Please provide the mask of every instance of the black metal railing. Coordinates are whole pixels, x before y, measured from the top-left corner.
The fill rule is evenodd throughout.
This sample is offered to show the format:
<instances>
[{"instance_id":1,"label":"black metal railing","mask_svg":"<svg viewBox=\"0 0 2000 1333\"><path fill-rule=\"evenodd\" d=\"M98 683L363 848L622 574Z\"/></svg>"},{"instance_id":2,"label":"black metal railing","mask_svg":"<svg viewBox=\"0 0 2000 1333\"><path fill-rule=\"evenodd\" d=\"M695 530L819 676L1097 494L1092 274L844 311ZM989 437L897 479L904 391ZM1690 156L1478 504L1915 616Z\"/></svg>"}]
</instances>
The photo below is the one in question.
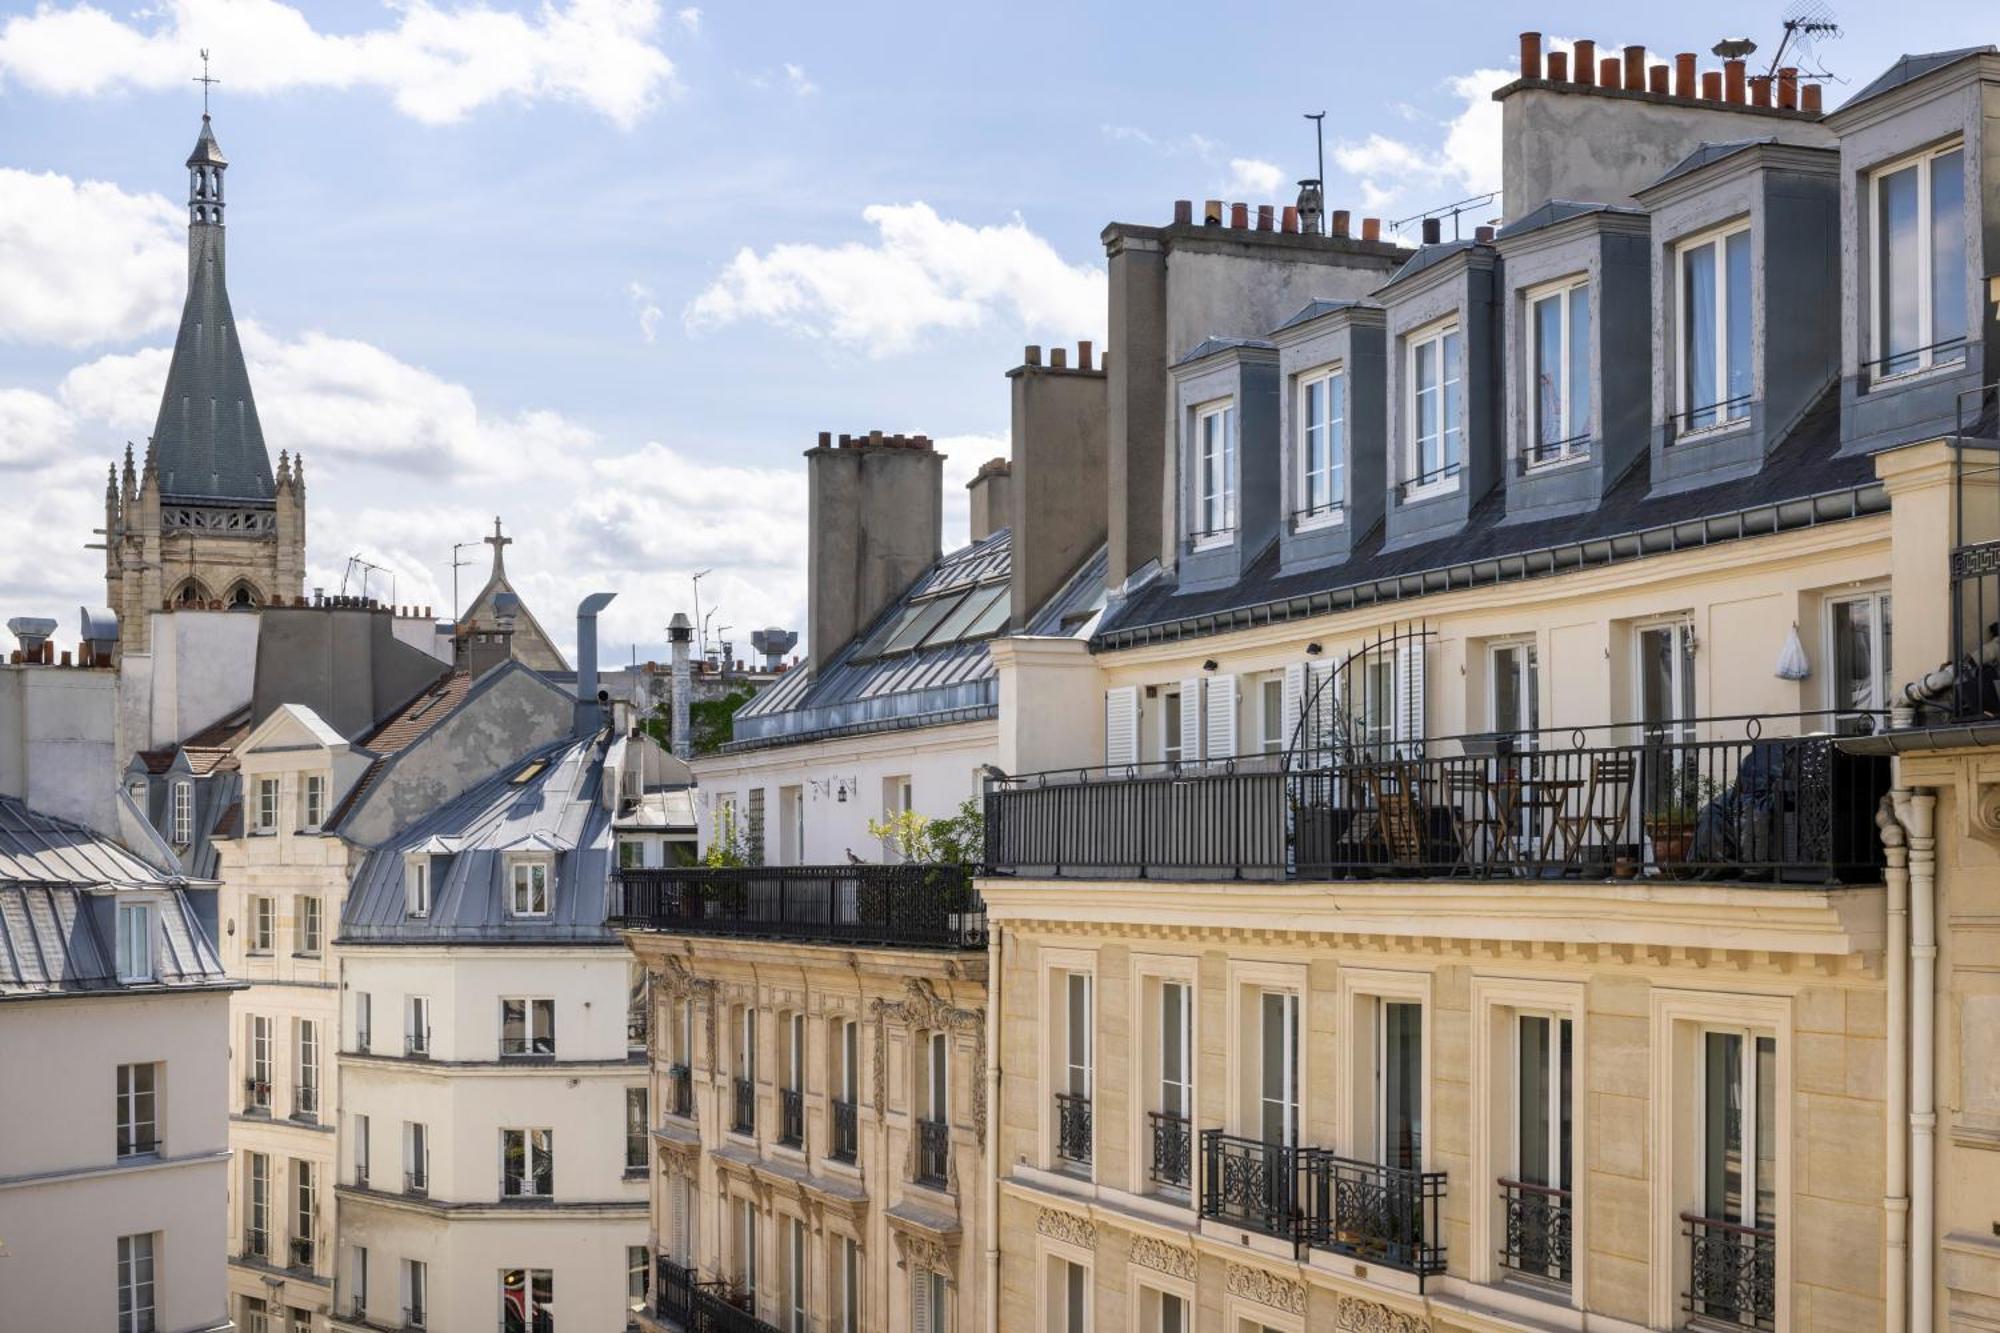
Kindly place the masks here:
<instances>
[{"instance_id":1,"label":"black metal railing","mask_svg":"<svg viewBox=\"0 0 2000 1333\"><path fill-rule=\"evenodd\" d=\"M1523 448L1518 457L1518 472L1522 474L1561 463L1579 461L1589 458L1594 437L1588 432L1559 440L1531 442Z\"/></svg>"},{"instance_id":2,"label":"black metal railing","mask_svg":"<svg viewBox=\"0 0 2000 1333\"><path fill-rule=\"evenodd\" d=\"M754 1133L755 1121L755 1090L753 1080L738 1078L732 1081L733 1101L732 1130L745 1135Z\"/></svg>"},{"instance_id":3,"label":"black metal railing","mask_svg":"<svg viewBox=\"0 0 2000 1333\"><path fill-rule=\"evenodd\" d=\"M694 1113L691 1068L685 1064L678 1063L670 1066L667 1075L667 1102L669 1113L682 1118L692 1117Z\"/></svg>"},{"instance_id":4,"label":"black metal railing","mask_svg":"<svg viewBox=\"0 0 2000 1333\"><path fill-rule=\"evenodd\" d=\"M627 868L614 872L612 917L615 927L678 933L766 937L899 947L982 949L986 946L986 915L969 867L926 863L770 868Z\"/></svg>"},{"instance_id":5,"label":"black metal railing","mask_svg":"<svg viewBox=\"0 0 2000 1333\"><path fill-rule=\"evenodd\" d=\"M1776 1234L1773 1228L1752 1227L1684 1212L1680 1217L1689 1247L1689 1277L1682 1308L1689 1313L1747 1329L1768 1330L1775 1328L1776 1296Z\"/></svg>"},{"instance_id":6,"label":"black metal railing","mask_svg":"<svg viewBox=\"0 0 2000 1333\"><path fill-rule=\"evenodd\" d=\"M406 1033L404 1039L404 1054L408 1057L428 1058L431 1051L430 1032L427 1027L422 1033Z\"/></svg>"},{"instance_id":7,"label":"black metal railing","mask_svg":"<svg viewBox=\"0 0 2000 1333\"><path fill-rule=\"evenodd\" d=\"M1325 516L1344 515L1347 506L1344 500L1333 500L1315 505L1304 505L1293 510L1290 515L1295 529L1314 526L1315 521Z\"/></svg>"},{"instance_id":8,"label":"black metal railing","mask_svg":"<svg viewBox=\"0 0 2000 1333\"><path fill-rule=\"evenodd\" d=\"M829 1155L835 1160L852 1163L856 1160L858 1149L858 1133L857 1108L854 1102L834 1098L831 1102L831 1141Z\"/></svg>"},{"instance_id":9,"label":"black metal railing","mask_svg":"<svg viewBox=\"0 0 2000 1333\"><path fill-rule=\"evenodd\" d=\"M996 781L987 795L987 845L994 872L1058 876L1339 879L1386 876L1639 878L1652 876L1815 883L1879 881L1882 861L1873 813L1890 780L1887 757L1844 753L1830 732L1871 729L1879 715L1844 711L1456 737L1353 747L1339 755L1258 755L1218 761L1050 772Z\"/></svg>"},{"instance_id":10,"label":"black metal railing","mask_svg":"<svg viewBox=\"0 0 2000 1333\"><path fill-rule=\"evenodd\" d=\"M318 1090L316 1085L302 1084L294 1089L293 1119L317 1120L319 1105Z\"/></svg>"},{"instance_id":11,"label":"black metal railing","mask_svg":"<svg viewBox=\"0 0 2000 1333\"><path fill-rule=\"evenodd\" d=\"M792 1147L802 1147L804 1139L804 1113L803 1092L797 1089L782 1088L779 1095L780 1118L779 1137L780 1144Z\"/></svg>"},{"instance_id":12,"label":"black metal railing","mask_svg":"<svg viewBox=\"0 0 2000 1333\"><path fill-rule=\"evenodd\" d=\"M1148 1113L1151 1142L1151 1151L1148 1175L1152 1184L1175 1189L1187 1189L1191 1183L1192 1161L1192 1128L1188 1118L1177 1113L1154 1111Z\"/></svg>"},{"instance_id":13,"label":"black metal railing","mask_svg":"<svg viewBox=\"0 0 2000 1333\"><path fill-rule=\"evenodd\" d=\"M919 1118L916 1122L917 1134L916 1180L920 1183L943 1189L949 1182L951 1149L949 1124L945 1121Z\"/></svg>"},{"instance_id":14,"label":"black metal railing","mask_svg":"<svg viewBox=\"0 0 2000 1333\"><path fill-rule=\"evenodd\" d=\"M406 1170L403 1174L403 1188L405 1194L419 1197L426 1196L428 1192L428 1178L426 1170Z\"/></svg>"},{"instance_id":15,"label":"black metal railing","mask_svg":"<svg viewBox=\"0 0 2000 1333\"><path fill-rule=\"evenodd\" d=\"M659 1320L676 1325L684 1333L778 1333L777 1329L730 1300L728 1284L717 1281L700 1281L693 1271L663 1256L657 1257L654 1299L654 1313Z\"/></svg>"},{"instance_id":16,"label":"black metal railing","mask_svg":"<svg viewBox=\"0 0 2000 1333\"><path fill-rule=\"evenodd\" d=\"M1413 494L1425 488L1457 477L1464 470L1463 462L1451 462L1426 472L1420 473L1398 483L1398 500L1408 501Z\"/></svg>"},{"instance_id":17,"label":"black metal railing","mask_svg":"<svg viewBox=\"0 0 2000 1333\"><path fill-rule=\"evenodd\" d=\"M1868 370L1876 381L1900 375L1952 365L1962 365L1966 359L1967 339L1961 335L1939 341L1925 346L1900 350L1860 363L1862 369Z\"/></svg>"},{"instance_id":18,"label":"black metal railing","mask_svg":"<svg viewBox=\"0 0 2000 1333\"><path fill-rule=\"evenodd\" d=\"M1747 422L1754 402L1754 395L1745 393L1676 412L1669 417L1670 430L1665 442L1670 445L1682 439L1695 436L1725 427Z\"/></svg>"},{"instance_id":19,"label":"black metal railing","mask_svg":"<svg viewBox=\"0 0 2000 1333\"><path fill-rule=\"evenodd\" d=\"M1994 483L2000 471L2000 385L1988 385L1957 394L1954 439L1954 546L1948 564L1952 608L1949 660L1936 671L1912 684L1905 697L1891 702L1911 704L1924 714L1942 712L1948 721L1971 722L2000 719L2000 504Z\"/></svg>"},{"instance_id":20,"label":"black metal railing","mask_svg":"<svg viewBox=\"0 0 2000 1333\"><path fill-rule=\"evenodd\" d=\"M1571 1280L1571 1196L1568 1190L1503 1178L1498 1181L1503 1211L1503 1243L1498 1257L1503 1268L1529 1276L1566 1283Z\"/></svg>"},{"instance_id":21,"label":"black metal railing","mask_svg":"<svg viewBox=\"0 0 2000 1333\"><path fill-rule=\"evenodd\" d=\"M245 1256L261 1260L268 1259L270 1251L268 1228L250 1227L246 1229L243 1252Z\"/></svg>"},{"instance_id":22,"label":"black metal railing","mask_svg":"<svg viewBox=\"0 0 2000 1333\"><path fill-rule=\"evenodd\" d=\"M1202 1158L1201 1215L1236 1227L1427 1276L1445 1272L1441 1211L1446 1175L1347 1159L1318 1148L1302 1148L1205 1130L1201 1134Z\"/></svg>"},{"instance_id":23,"label":"black metal railing","mask_svg":"<svg viewBox=\"0 0 2000 1333\"><path fill-rule=\"evenodd\" d=\"M1093 1137L1092 1104L1089 1095L1057 1093L1055 1097L1056 1121L1055 1152L1059 1160L1073 1165L1088 1166L1092 1159Z\"/></svg>"}]
</instances>

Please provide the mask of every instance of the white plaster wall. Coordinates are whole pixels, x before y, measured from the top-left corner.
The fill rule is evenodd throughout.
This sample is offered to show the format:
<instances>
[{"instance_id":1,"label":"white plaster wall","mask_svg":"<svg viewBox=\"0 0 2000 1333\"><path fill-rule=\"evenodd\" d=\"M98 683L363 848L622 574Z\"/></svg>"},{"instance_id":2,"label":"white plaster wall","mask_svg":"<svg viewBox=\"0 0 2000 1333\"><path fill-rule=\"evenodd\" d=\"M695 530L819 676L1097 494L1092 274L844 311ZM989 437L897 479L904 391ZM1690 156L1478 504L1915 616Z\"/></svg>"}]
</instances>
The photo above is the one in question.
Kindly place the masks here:
<instances>
[{"instance_id":1,"label":"white plaster wall","mask_svg":"<svg viewBox=\"0 0 2000 1333\"><path fill-rule=\"evenodd\" d=\"M180 611L151 614L152 687L149 747L176 742L221 719L251 701L254 684L260 616L248 612Z\"/></svg>"},{"instance_id":2,"label":"white plaster wall","mask_svg":"<svg viewBox=\"0 0 2000 1333\"><path fill-rule=\"evenodd\" d=\"M0 793L18 797L42 813L79 822L108 835L118 833L115 803L120 757L117 741L116 676L106 669L0 666Z\"/></svg>"}]
</instances>

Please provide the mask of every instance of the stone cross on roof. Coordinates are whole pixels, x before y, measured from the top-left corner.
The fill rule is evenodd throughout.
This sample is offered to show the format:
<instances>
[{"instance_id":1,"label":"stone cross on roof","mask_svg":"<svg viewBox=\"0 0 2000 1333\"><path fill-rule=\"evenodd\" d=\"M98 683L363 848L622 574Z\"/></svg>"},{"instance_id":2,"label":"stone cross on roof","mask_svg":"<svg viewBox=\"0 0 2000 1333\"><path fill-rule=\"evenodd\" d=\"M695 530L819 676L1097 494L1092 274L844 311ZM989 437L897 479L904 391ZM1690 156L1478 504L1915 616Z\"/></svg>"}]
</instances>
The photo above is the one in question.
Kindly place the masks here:
<instances>
[{"instance_id":1,"label":"stone cross on roof","mask_svg":"<svg viewBox=\"0 0 2000 1333\"><path fill-rule=\"evenodd\" d=\"M493 567L496 576L504 570L504 546L512 543L514 539L506 537L503 533L501 520L497 515L494 521L494 531L493 536L481 539L494 548Z\"/></svg>"}]
</instances>

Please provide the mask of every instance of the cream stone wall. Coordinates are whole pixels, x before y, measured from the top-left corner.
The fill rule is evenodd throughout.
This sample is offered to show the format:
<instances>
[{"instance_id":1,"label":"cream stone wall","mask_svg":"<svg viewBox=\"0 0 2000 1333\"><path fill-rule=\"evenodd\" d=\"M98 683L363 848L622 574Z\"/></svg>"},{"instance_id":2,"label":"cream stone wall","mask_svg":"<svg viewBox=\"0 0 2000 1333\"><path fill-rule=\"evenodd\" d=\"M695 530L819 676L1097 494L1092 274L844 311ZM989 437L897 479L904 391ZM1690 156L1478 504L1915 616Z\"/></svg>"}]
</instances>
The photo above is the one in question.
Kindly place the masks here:
<instances>
[{"instance_id":1,"label":"cream stone wall","mask_svg":"<svg viewBox=\"0 0 2000 1333\"><path fill-rule=\"evenodd\" d=\"M1881 888L1497 883L1282 885L984 880L981 885L1001 934L1001 1328L1050 1329L1045 1273L1051 1255L1089 1264L1095 1331L1136 1329L1137 1286L1182 1290L1199 1304L1198 1328L1238 1332L1239 1317L1277 1328L1472 1329L1581 1327L1678 1327L1686 1261L1679 1210L1695 1206L1686 1116L1695 1074L1684 1035L1704 1025L1744 1023L1778 1038L1780 1094L1779 1327L1794 1330L1881 1328L1885 1116ZM1132 1004L1146 971L1195 979L1197 1128L1240 1130L1244 1035L1232 1022L1232 984L1302 986L1302 1144L1372 1160L1357 1134L1365 1069L1355 1002L1370 992L1426 998L1425 1168L1448 1176L1441 1217L1448 1272L1420 1283L1413 1275L1202 1221L1191 1199L1146 1186L1142 1127L1151 1086L1134 1084L1135 1056L1158 1038ZM1571 1015L1577 1044L1573 1091L1575 1272L1570 1291L1538 1289L1501 1271L1497 1176L1504 1174L1513 1070L1494 1018L1523 1009ZM1090 1173L1056 1169L1048 1154L1048 972L1085 964L1096 977L1095 1149Z\"/></svg>"},{"instance_id":2,"label":"cream stone wall","mask_svg":"<svg viewBox=\"0 0 2000 1333\"><path fill-rule=\"evenodd\" d=\"M951 1326L933 1333L984 1328L986 1293L987 984L985 954L841 947L630 932L626 939L653 975L656 1168L652 1203L654 1242L661 1254L690 1257L702 1280L733 1281L741 1271L728 1207L745 1199L758 1209L760 1278L755 1295L758 1316L783 1328L781 1219L796 1218L808 1226L807 1312L813 1329L837 1331L833 1266L840 1237L860 1245L862 1330L899 1333L912 1327L912 1274L933 1270L947 1277ZM941 1189L915 1179L919 1069L915 1043L933 1031L946 1034L950 1152L947 1185ZM859 1022L855 1162L831 1158L837 1021ZM796 1148L779 1143L780 1090L787 1076L780 1016L805 1014L804 1142ZM730 1100L735 1069L731 1015L754 1007L757 1024L756 1111L751 1135L733 1130ZM670 1070L683 1062L692 1068L694 1116L672 1114ZM672 1196L677 1181L692 1182L693 1237L676 1234ZM691 1022L693 1049L683 1046Z\"/></svg>"}]
</instances>

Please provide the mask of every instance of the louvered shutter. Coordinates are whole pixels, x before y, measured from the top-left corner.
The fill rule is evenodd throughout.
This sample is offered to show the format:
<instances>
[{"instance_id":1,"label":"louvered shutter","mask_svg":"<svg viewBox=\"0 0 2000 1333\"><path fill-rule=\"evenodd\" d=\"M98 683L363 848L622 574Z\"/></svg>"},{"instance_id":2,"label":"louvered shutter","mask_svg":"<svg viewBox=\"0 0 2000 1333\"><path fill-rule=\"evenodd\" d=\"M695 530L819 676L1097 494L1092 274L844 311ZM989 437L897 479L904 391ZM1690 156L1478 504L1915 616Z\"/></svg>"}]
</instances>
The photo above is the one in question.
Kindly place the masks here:
<instances>
[{"instance_id":1,"label":"louvered shutter","mask_svg":"<svg viewBox=\"0 0 2000 1333\"><path fill-rule=\"evenodd\" d=\"M1202 702L1203 678L1195 677L1182 680L1180 687L1181 712L1179 740L1183 763L1194 763L1202 757Z\"/></svg>"},{"instance_id":2,"label":"louvered shutter","mask_svg":"<svg viewBox=\"0 0 2000 1333\"><path fill-rule=\"evenodd\" d=\"M670 1183L670 1222L668 1242L670 1253L676 1261L686 1265L691 1261L687 1241L687 1182L684 1177L675 1177Z\"/></svg>"},{"instance_id":3,"label":"louvered shutter","mask_svg":"<svg viewBox=\"0 0 2000 1333\"><path fill-rule=\"evenodd\" d=\"M1308 714L1305 721L1307 747L1313 764L1324 765L1334 761L1337 753L1338 707L1337 669L1333 663L1307 663L1305 682L1306 699L1303 706Z\"/></svg>"},{"instance_id":4,"label":"louvered shutter","mask_svg":"<svg viewBox=\"0 0 2000 1333\"><path fill-rule=\"evenodd\" d=\"M399 1298L401 1308L406 1311L413 1310L413 1295L411 1279L412 1274L410 1263L406 1259L398 1264L399 1275Z\"/></svg>"},{"instance_id":5,"label":"louvered shutter","mask_svg":"<svg viewBox=\"0 0 2000 1333\"><path fill-rule=\"evenodd\" d=\"M1206 695L1207 721L1207 756L1213 760L1234 757L1238 752L1238 683L1235 675L1216 675L1208 677Z\"/></svg>"},{"instance_id":6,"label":"louvered shutter","mask_svg":"<svg viewBox=\"0 0 2000 1333\"><path fill-rule=\"evenodd\" d=\"M1105 701L1105 763L1108 768L1135 764L1138 759L1138 721L1139 699L1137 687L1127 686L1107 690Z\"/></svg>"},{"instance_id":7,"label":"louvered shutter","mask_svg":"<svg viewBox=\"0 0 2000 1333\"><path fill-rule=\"evenodd\" d=\"M912 1285L912 1333L932 1333L931 1308L931 1290L932 1276L928 1270L918 1270Z\"/></svg>"},{"instance_id":8,"label":"louvered shutter","mask_svg":"<svg viewBox=\"0 0 2000 1333\"><path fill-rule=\"evenodd\" d=\"M1292 663L1285 668L1283 676L1281 710L1281 749L1291 753L1300 745L1299 726L1306 691L1307 665L1303 663Z\"/></svg>"},{"instance_id":9,"label":"louvered shutter","mask_svg":"<svg viewBox=\"0 0 2000 1333\"><path fill-rule=\"evenodd\" d=\"M1426 644L1423 638L1419 637L1405 643L1397 658L1396 739L1400 742L1403 757L1417 758L1422 756L1426 722L1425 704L1426 676L1425 666Z\"/></svg>"}]
</instances>

